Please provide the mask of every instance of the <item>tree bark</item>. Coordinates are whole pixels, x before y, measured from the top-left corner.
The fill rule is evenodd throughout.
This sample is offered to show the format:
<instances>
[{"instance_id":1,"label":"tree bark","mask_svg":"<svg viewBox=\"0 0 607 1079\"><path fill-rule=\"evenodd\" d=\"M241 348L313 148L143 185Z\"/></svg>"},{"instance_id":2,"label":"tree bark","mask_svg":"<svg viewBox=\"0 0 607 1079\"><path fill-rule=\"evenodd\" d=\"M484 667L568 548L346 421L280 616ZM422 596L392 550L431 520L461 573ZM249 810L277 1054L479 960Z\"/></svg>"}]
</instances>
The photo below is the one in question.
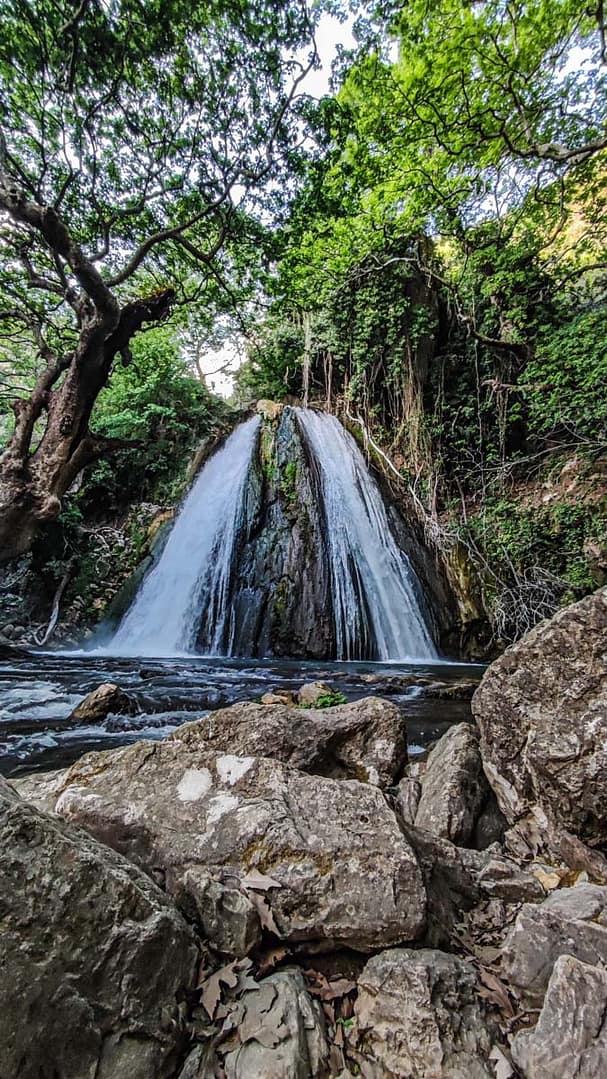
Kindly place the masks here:
<instances>
[{"instance_id":1,"label":"tree bark","mask_svg":"<svg viewBox=\"0 0 607 1079\"><path fill-rule=\"evenodd\" d=\"M60 514L63 497L83 468L124 444L119 440L100 438L90 431L89 422L96 399L108 380L115 356L128 350L129 343L146 322L160 322L168 313L174 298L173 290L167 289L146 298L130 302L121 309L94 310L84 323L78 345L74 352L60 358L52 357L39 378L30 397L15 401L15 430L5 452L0 458L0 562L22 555L29 549L41 524ZM44 421L44 430L37 446L33 445L36 426ZM63 381L56 385L64 373Z\"/></svg>"}]
</instances>

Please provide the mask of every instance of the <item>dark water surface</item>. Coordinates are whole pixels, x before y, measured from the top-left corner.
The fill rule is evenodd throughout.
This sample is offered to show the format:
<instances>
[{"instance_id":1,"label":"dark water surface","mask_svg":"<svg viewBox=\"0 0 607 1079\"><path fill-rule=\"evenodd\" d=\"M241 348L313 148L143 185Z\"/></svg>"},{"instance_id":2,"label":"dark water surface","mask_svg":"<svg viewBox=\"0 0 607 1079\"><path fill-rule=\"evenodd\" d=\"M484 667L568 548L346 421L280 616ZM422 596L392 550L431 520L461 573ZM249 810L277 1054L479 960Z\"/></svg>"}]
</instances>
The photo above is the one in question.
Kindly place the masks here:
<instances>
[{"instance_id":1,"label":"dark water surface","mask_svg":"<svg viewBox=\"0 0 607 1079\"><path fill-rule=\"evenodd\" d=\"M10 775L65 766L89 750L105 749L148 738L161 739L185 721L238 701L258 700L265 691L298 688L304 681L327 680L350 701L371 695L389 697L402 708L407 721L410 754L418 753L452 724L470 717L469 702L428 697L422 687L399 685L397 680L411 675L448 682L479 681L483 667L460 664L390 664L271 660L234 660L221 658L137 659L112 658L91 653L33 653L0 662L0 774ZM133 717L112 716L92 726L67 720L72 710L87 692L107 681L115 682L136 699L142 713Z\"/></svg>"}]
</instances>

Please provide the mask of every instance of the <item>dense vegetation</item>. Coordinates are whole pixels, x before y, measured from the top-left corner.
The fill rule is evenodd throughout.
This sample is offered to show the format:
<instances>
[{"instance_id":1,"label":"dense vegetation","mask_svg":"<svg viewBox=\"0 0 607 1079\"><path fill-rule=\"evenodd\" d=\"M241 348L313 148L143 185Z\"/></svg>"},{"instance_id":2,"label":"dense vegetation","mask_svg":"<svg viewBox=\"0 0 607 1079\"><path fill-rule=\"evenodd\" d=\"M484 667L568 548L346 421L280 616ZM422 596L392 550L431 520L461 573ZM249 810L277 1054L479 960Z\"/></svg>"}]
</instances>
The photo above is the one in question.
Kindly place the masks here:
<instances>
[{"instance_id":1,"label":"dense vegetation","mask_svg":"<svg viewBox=\"0 0 607 1079\"><path fill-rule=\"evenodd\" d=\"M314 163L283 238L282 258L268 286L275 299L240 377L241 395L302 394L341 410L385 452L426 520L427 531L444 550L463 542L476 567L497 635L514 638L562 601L588 592L606 578L607 323L605 31L601 15L564 0L518 0L512 3L414 0L406 5L381 5L360 28L363 44L334 99L323 103L318 118L319 159Z\"/></svg>"},{"instance_id":2,"label":"dense vegetation","mask_svg":"<svg viewBox=\"0 0 607 1079\"><path fill-rule=\"evenodd\" d=\"M242 406L259 396L317 401L343 414L422 520L428 537L441 551L471 558L497 637L512 638L564 600L583 594L607 578L606 526L607 453L606 36L602 5L591 9L569 0L421 0L342 6L354 20L358 49L338 55L332 95L314 103L301 92L306 65L314 63L313 24L334 2L313 9L266 0L251 3L153 7L145 0L120 0L112 16L102 6L0 2L0 92L5 132L0 143L1 270L0 275L0 371L7 414L2 426L3 558L27 548L40 525L62 515L35 544L59 534L64 553L79 548L83 520L119 520L133 500L168 506L180 492L188 456L201 437L220 430L227 411L202 386L193 363L227 315L248 341L249 359L239 373L235 403Z\"/></svg>"}]
</instances>

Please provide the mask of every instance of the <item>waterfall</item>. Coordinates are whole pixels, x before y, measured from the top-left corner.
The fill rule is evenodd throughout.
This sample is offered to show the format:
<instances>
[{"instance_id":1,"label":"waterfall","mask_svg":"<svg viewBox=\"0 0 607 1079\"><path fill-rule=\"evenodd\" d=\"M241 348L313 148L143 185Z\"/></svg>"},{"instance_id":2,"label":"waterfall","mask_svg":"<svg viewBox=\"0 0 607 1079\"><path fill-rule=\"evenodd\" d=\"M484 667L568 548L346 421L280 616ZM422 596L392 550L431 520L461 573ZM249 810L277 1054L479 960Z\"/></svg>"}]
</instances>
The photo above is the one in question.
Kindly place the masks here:
<instances>
[{"instance_id":1,"label":"waterfall","mask_svg":"<svg viewBox=\"0 0 607 1079\"><path fill-rule=\"evenodd\" d=\"M391 531L381 494L354 439L334 416L307 409L296 409L296 413L319 469L331 566L334 613L338 657L346 660L371 655L380 660L431 659L437 655L422 613L415 574L405 553L398 547Z\"/></svg>"},{"instance_id":2,"label":"waterfall","mask_svg":"<svg viewBox=\"0 0 607 1079\"><path fill-rule=\"evenodd\" d=\"M116 655L164 656L193 651L196 645L203 610L211 630L207 643L210 654L217 654L229 630L228 594L236 547L244 516L247 483L261 419L254 417L238 426L222 446L205 464L184 502L159 561L149 573L110 643L111 651Z\"/></svg>"},{"instance_id":3,"label":"waterfall","mask_svg":"<svg viewBox=\"0 0 607 1079\"><path fill-rule=\"evenodd\" d=\"M201 470L182 506L159 560L147 575L108 647L117 655L164 656L200 651L208 655L310 654L341 659L430 660L437 657L424 617L419 586L411 564L393 536L382 496L354 439L334 416L309 409L287 409L266 445L263 465L258 447L259 417L241 423ZM311 651L309 627L316 633Z\"/></svg>"}]
</instances>

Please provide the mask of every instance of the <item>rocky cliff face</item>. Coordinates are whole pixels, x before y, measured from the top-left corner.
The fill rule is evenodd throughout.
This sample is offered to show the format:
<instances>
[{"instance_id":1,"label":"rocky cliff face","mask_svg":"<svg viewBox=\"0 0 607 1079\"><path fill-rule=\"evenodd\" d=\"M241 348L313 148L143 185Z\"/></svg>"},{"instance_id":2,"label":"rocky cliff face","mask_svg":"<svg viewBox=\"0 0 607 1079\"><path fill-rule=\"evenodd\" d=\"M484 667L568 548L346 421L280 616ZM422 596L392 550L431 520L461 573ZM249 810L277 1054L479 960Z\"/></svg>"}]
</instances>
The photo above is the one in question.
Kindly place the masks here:
<instances>
[{"instance_id":1,"label":"rocky cliff face","mask_svg":"<svg viewBox=\"0 0 607 1079\"><path fill-rule=\"evenodd\" d=\"M331 655L335 648L332 614L330 573L318 479L293 411L268 404L263 418L258 451L247 496L246 527L236 556L237 566L231 597L234 612L232 650L236 655L251 656L272 654L321 658Z\"/></svg>"}]
</instances>

